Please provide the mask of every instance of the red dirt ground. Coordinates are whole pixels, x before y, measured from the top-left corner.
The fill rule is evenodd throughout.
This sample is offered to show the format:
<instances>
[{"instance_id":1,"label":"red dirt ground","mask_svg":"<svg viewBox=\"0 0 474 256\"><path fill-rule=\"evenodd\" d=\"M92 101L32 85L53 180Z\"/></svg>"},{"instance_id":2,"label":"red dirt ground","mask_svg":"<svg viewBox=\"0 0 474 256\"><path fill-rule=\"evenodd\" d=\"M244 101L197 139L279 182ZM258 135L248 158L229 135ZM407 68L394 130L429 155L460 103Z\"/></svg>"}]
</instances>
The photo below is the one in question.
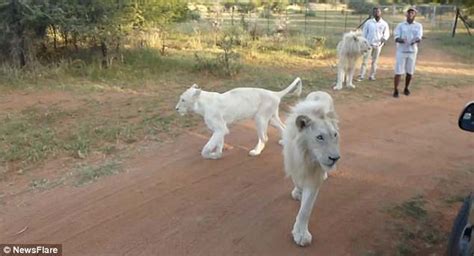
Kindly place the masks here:
<instances>
[{"instance_id":1,"label":"red dirt ground","mask_svg":"<svg viewBox=\"0 0 474 256\"><path fill-rule=\"evenodd\" d=\"M391 207L421 193L430 200L442 200L456 184L474 188L473 173L465 174L474 164L474 137L472 133L461 131L457 126L458 115L465 103L474 99L473 87L421 90L396 100L389 97L362 103L340 103L336 106L341 120L341 158L338 170L324 183L310 221L313 243L308 248L300 248L293 243L290 233L299 204L290 197L291 181L284 177L281 148L277 143L277 132L270 130L270 142L261 156L253 158L246 155L256 141L256 135L251 121L233 126L225 142L231 146L220 161L203 160L199 153L209 134L186 133L172 143L150 147L126 163L127 172L105 178L84 187L61 186L47 191L23 195L13 203L7 203L0 208L0 241L11 243L62 243L65 255L365 255L375 247L389 255L394 253L382 248L393 248L393 240L387 232L387 207ZM441 226L447 231L455 214L455 208L444 209ZM471 178L459 180L459 176Z\"/></svg>"}]
</instances>

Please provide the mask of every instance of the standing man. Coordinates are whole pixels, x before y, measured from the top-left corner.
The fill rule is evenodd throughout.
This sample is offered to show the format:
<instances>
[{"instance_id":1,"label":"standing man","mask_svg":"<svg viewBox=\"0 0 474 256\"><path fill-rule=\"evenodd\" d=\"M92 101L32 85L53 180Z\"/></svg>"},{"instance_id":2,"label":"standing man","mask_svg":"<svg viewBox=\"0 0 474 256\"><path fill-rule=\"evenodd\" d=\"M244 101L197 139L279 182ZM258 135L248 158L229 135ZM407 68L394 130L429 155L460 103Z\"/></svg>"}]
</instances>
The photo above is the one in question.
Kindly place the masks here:
<instances>
[{"instance_id":1,"label":"standing man","mask_svg":"<svg viewBox=\"0 0 474 256\"><path fill-rule=\"evenodd\" d=\"M401 75L406 74L405 83L405 87L403 92L406 96L410 95L409 86L415 70L415 65L418 49L417 45L421 42L423 34L423 29L421 24L415 21L414 22L417 11L413 6L407 10L406 21L398 24L394 32L395 38L395 42L397 43L396 60L395 68L394 87L393 97L399 98L398 84L400 83Z\"/></svg>"},{"instance_id":2,"label":"standing man","mask_svg":"<svg viewBox=\"0 0 474 256\"><path fill-rule=\"evenodd\" d=\"M363 28L363 35L368 41L371 46L371 50L370 50L364 55L358 80L359 81L365 80L364 79L367 67L369 56L371 57L371 68L369 78L369 80L375 80L375 76L376 72L378 59L384 42L388 39L390 35L389 28L388 24L382 19L381 15L382 13L380 7L373 7L373 18L368 20L365 24Z\"/></svg>"}]
</instances>

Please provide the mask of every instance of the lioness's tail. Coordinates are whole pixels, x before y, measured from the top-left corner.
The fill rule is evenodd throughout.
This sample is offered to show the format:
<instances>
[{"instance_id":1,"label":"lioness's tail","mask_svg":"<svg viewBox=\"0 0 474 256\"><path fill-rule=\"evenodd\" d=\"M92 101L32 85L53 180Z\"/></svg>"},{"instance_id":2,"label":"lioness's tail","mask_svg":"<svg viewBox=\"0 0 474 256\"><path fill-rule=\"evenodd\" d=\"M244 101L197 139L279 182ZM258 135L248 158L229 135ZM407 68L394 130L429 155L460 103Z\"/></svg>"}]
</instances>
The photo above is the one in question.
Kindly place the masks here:
<instances>
[{"instance_id":1,"label":"lioness's tail","mask_svg":"<svg viewBox=\"0 0 474 256\"><path fill-rule=\"evenodd\" d=\"M300 95L302 91L302 81L298 76L288 87L281 91L277 92L275 92L277 96L281 98L291 92L292 93L298 96L300 96Z\"/></svg>"}]
</instances>

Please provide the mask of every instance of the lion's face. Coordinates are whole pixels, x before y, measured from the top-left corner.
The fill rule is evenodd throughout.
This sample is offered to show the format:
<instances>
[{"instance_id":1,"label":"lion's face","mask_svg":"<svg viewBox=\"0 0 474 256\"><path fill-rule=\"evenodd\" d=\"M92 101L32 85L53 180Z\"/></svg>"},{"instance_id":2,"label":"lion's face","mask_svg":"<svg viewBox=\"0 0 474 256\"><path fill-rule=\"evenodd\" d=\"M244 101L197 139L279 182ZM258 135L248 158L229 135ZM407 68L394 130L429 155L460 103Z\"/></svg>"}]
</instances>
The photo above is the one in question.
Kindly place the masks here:
<instances>
[{"instance_id":1,"label":"lion's face","mask_svg":"<svg viewBox=\"0 0 474 256\"><path fill-rule=\"evenodd\" d=\"M184 115L192 108L194 104L197 100L201 92L201 91L196 84L194 84L184 92L182 93L178 102L176 106L176 109L180 115Z\"/></svg>"},{"instance_id":2,"label":"lion's face","mask_svg":"<svg viewBox=\"0 0 474 256\"><path fill-rule=\"evenodd\" d=\"M364 54L368 52L371 48L371 47L368 41L362 36L361 36L359 37L358 38L358 39L360 47L361 54Z\"/></svg>"},{"instance_id":3,"label":"lion's face","mask_svg":"<svg viewBox=\"0 0 474 256\"><path fill-rule=\"evenodd\" d=\"M297 117L296 124L304 139L307 149L312 161L318 162L325 171L331 171L340 157L339 148L339 135L336 121L324 116L316 118L302 115Z\"/></svg>"}]
</instances>

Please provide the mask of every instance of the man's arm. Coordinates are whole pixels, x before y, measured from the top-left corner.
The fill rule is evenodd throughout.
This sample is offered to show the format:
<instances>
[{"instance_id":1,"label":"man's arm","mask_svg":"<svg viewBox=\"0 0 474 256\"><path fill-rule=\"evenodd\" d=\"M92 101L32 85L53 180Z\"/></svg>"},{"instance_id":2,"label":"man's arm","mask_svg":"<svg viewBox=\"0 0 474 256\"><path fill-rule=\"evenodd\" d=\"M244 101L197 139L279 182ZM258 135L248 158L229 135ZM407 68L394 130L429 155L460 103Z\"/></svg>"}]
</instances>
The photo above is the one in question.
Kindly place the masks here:
<instances>
[{"instance_id":1,"label":"man's arm","mask_svg":"<svg viewBox=\"0 0 474 256\"><path fill-rule=\"evenodd\" d=\"M390 35L390 31L388 30L390 30L387 22L384 22L384 27L385 25L383 36L383 38L385 41L389 39Z\"/></svg>"},{"instance_id":2,"label":"man's arm","mask_svg":"<svg viewBox=\"0 0 474 256\"><path fill-rule=\"evenodd\" d=\"M421 24L420 23L417 31L417 33L414 40L411 43L411 45L418 43L420 43L422 39L423 33L423 29Z\"/></svg>"},{"instance_id":3,"label":"man's arm","mask_svg":"<svg viewBox=\"0 0 474 256\"><path fill-rule=\"evenodd\" d=\"M405 43L405 41L402 37L401 32L401 24L398 24L395 30L394 31L395 42L400 43Z\"/></svg>"}]
</instances>

